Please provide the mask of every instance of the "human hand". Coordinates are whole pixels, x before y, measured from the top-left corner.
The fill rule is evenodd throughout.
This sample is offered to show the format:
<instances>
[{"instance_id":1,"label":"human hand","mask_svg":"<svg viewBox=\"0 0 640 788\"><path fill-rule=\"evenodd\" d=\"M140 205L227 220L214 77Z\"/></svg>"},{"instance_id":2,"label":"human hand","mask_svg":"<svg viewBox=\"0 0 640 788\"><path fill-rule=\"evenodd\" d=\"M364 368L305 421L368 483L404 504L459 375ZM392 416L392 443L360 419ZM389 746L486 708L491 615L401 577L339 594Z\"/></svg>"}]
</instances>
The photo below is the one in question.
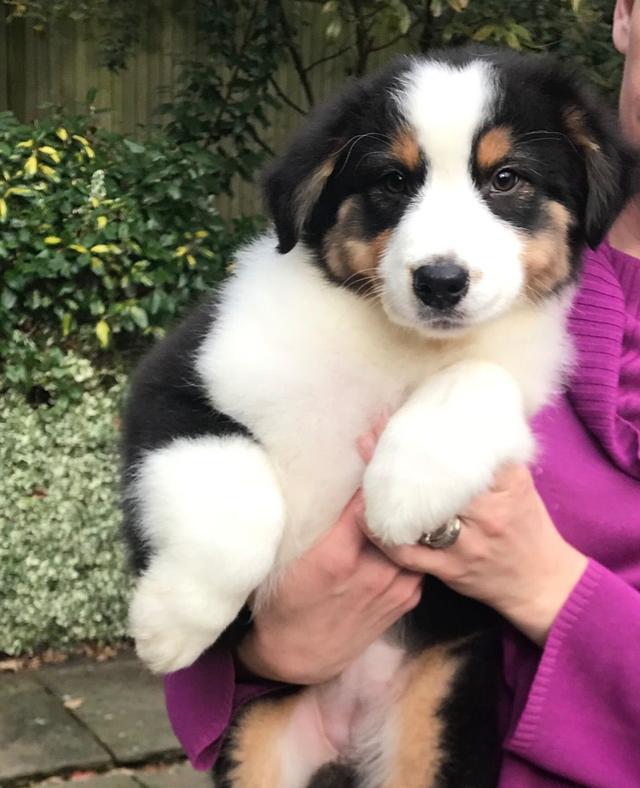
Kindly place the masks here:
<instances>
[{"instance_id":1,"label":"human hand","mask_svg":"<svg viewBox=\"0 0 640 788\"><path fill-rule=\"evenodd\" d=\"M379 547L393 560L408 570L432 574L460 593L483 602L494 608L538 645L542 646L556 617L587 565L587 558L564 540L557 530L535 488L529 470L523 465L510 465L497 474L491 489L475 498L460 515L462 529L457 541L449 548L436 550L418 545L390 546L379 543Z\"/></svg>"},{"instance_id":2,"label":"human hand","mask_svg":"<svg viewBox=\"0 0 640 788\"><path fill-rule=\"evenodd\" d=\"M363 498L359 491L349 503L332 529L305 554L290 566L267 604L255 611L253 627L238 646L237 656L244 667L262 677L289 683L310 684L323 682L338 674L403 615L416 606L420 598L422 575L402 569L375 547L365 535ZM365 460L369 459L377 437L374 431L359 441L359 450Z\"/></svg>"}]
</instances>

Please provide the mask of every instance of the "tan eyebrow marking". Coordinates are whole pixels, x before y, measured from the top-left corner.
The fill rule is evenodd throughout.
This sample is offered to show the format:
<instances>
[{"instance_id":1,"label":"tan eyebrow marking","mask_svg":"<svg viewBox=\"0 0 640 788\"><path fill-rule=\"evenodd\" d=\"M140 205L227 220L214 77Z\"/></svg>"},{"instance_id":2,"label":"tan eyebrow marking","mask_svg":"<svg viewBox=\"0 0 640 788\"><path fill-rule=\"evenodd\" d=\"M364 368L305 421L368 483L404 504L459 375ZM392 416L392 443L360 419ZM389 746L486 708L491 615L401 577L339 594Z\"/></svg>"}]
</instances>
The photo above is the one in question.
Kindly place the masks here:
<instances>
[{"instance_id":1,"label":"tan eyebrow marking","mask_svg":"<svg viewBox=\"0 0 640 788\"><path fill-rule=\"evenodd\" d=\"M416 138L412 130L407 127L402 127L396 136L390 149L391 154L404 163L408 169L415 169L420 165L421 159L420 149Z\"/></svg>"},{"instance_id":2,"label":"tan eyebrow marking","mask_svg":"<svg viewBox=\"0 0 640 788\"><path fill-rule=\"evenodd\" d=\"M476 157L478 165L484 169L489 169L493 167L505 158L509 154L512 149L512 137L510 129L504 126L497 126L488 130L480 139L477 146Z\"/></svg>"}]
</instances>

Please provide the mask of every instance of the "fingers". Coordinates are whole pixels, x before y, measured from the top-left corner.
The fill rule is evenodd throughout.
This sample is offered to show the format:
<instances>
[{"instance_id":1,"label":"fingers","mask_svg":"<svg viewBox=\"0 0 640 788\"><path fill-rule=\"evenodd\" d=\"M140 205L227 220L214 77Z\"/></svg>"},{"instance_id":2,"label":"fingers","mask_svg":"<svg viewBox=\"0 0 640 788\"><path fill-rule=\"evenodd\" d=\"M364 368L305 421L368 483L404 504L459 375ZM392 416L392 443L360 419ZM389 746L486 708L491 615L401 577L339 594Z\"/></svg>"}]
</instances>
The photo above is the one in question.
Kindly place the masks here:
<instances>
[{"instance_id":1,"label":"fingers","mask_svg":"<svg viewBox=\"0 0 640 788\"><path fill-rule=\"evenodd\" d=\"M399 574L397 582L388 591L388 601L392 603L391 607L387 608L377 623L377 627L380 634L385 631L419 604L422 593L422 584L423 576L415 573L403 571Z\"/></svg>"},{"instance_id":2,"label":"fingers","mask_svg":"<svg viewBox=\"0 0 640 788\"><path fill-rule=\"evenodd\" d=\"M390 411L386 408L376 417L370 430L366 433L358 438L356 444L358 452L362 460L367 464L371 461L377 444L382 433L390 417Z\"/></svg>"},{"instance_id":3,"label":"fingers","mask_svg":"<svg viewBox=\"0 0 640 788\"><path fill-rule=\"evenodd\" d=\"M415 573L440 575L446 567L447 557L444 550L436 550L420 545L404 545L394 546L376 542L376 544L385 554L395 564Z\"/></svg>"},{"instance_id":4,"label":"fingers","mask_svg":"<svg viewBox=\"0 0 640 788\"><path fill-rule=\"evenodd\" d=\"M376 447L377 440L373 434L370 432L359 437L356 442L356 446L359 454L364 463L367 464L371 461Z\"/></svg>"},{"instance_id":5,"label":"fingers","mask_svg":"<svg viewBox=\"0 0 640 788\"><path fill-rule=\"evenodd\" d=\"M501 467L495 475L491 488L493 492L509 491L522 486L530 485L533 483L530 471L526 465L512 463Z\"/></svg>"},{"instance_id":6,"label":"fingers","mask_svg":"<svg viewBox=\"0 0 640 788\"><path fill-rule=\"evenodd\" d=\"M357 523L370 542L396 565L412 573L436 575L438 577L449 574L452 562L457 558L460 548L457 542L443 550L438 550L420 545L392 545L386 544L375 537L367 527L363 514L357 518ZM464 539L466 529L464 527L459 539Z\"/></svg>"},{"instance_id":7,"label":"fingers","mask_svg":"<svg viewBox=\"0 0 640 788\"><path fill-rule=\"evenodd\" d=\"M323 538L311 549L310 553L323 552L340 555L347 556L359 554L368 541L358 525L358 519L364 517L364 503L362 492L359 488L345 507L337 521Z\"/></svg>"}]
</instances>

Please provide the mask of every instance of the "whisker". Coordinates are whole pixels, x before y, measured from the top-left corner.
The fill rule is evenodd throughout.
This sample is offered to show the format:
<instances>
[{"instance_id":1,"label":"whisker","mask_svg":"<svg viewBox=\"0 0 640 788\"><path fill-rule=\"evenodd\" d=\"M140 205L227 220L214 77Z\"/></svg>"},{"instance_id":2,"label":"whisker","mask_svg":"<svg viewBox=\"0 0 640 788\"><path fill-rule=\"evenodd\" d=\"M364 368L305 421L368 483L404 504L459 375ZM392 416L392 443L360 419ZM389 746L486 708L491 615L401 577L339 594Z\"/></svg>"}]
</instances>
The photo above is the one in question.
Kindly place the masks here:
<instances>
[{"instance_id":1,"label":"whisker","mask_svg":"<svg viewBox=\"0 0 640 788\"><path fill-rule=\"evenodd\" d=\"M347 155L338 173L339 174L343 171L347 164L354 148L362 140L370 137L377 138L387 141L391 141L391 136L377 132L369 132L360 135L356 135L346 142L336 153L336 157L340 155L344 149L348 147Z\"/></svg>"}]
</instances>

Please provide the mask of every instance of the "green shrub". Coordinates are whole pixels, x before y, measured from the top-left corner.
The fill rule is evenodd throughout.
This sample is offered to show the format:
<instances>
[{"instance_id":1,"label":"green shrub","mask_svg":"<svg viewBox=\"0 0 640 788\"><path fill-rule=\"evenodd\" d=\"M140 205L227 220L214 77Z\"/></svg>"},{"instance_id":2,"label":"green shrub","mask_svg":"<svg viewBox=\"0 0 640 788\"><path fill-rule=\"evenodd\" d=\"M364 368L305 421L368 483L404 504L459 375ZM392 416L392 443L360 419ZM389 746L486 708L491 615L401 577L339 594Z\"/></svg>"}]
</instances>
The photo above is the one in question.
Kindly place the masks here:
<instances>
[{"instance_id":1,"label":"green shrub","mask_svg":"<svg viewBox=\"0 0 640 788\"><path fill-rule=\"evenodd\" d=\"M0 113L0 265L4 271L0 298L0 356L18 329L29 336L46 331L67 347L130 349L133 341L158 334L199 295L222 277L239 238L254 230L255 222L245 219L228 228L215 209L215 195L229 182L216 156L195 143L178 146L161 135L143 144L115 134L96 130L91 117L51 117L32 126L21 125L11 113Z\"/></svg>"},{"instance_id":2,"label":"green shrub","mask_svg":"<svg viewBox=\"0 0 640 788\"><path fill-rule=\"evenodd\" d=\"M75 402L33 407L16 393L5 396L0 404L0 617L0 651L16 655L46 647L65 648L86 640L112 642L125 636L128 583L123 546L119 533L120 522L117 487L117 416L124 382L120 374L106 391L88 384L95 376L91 368L81 365L85 391Z\"/></svg>"}]
</instances>

